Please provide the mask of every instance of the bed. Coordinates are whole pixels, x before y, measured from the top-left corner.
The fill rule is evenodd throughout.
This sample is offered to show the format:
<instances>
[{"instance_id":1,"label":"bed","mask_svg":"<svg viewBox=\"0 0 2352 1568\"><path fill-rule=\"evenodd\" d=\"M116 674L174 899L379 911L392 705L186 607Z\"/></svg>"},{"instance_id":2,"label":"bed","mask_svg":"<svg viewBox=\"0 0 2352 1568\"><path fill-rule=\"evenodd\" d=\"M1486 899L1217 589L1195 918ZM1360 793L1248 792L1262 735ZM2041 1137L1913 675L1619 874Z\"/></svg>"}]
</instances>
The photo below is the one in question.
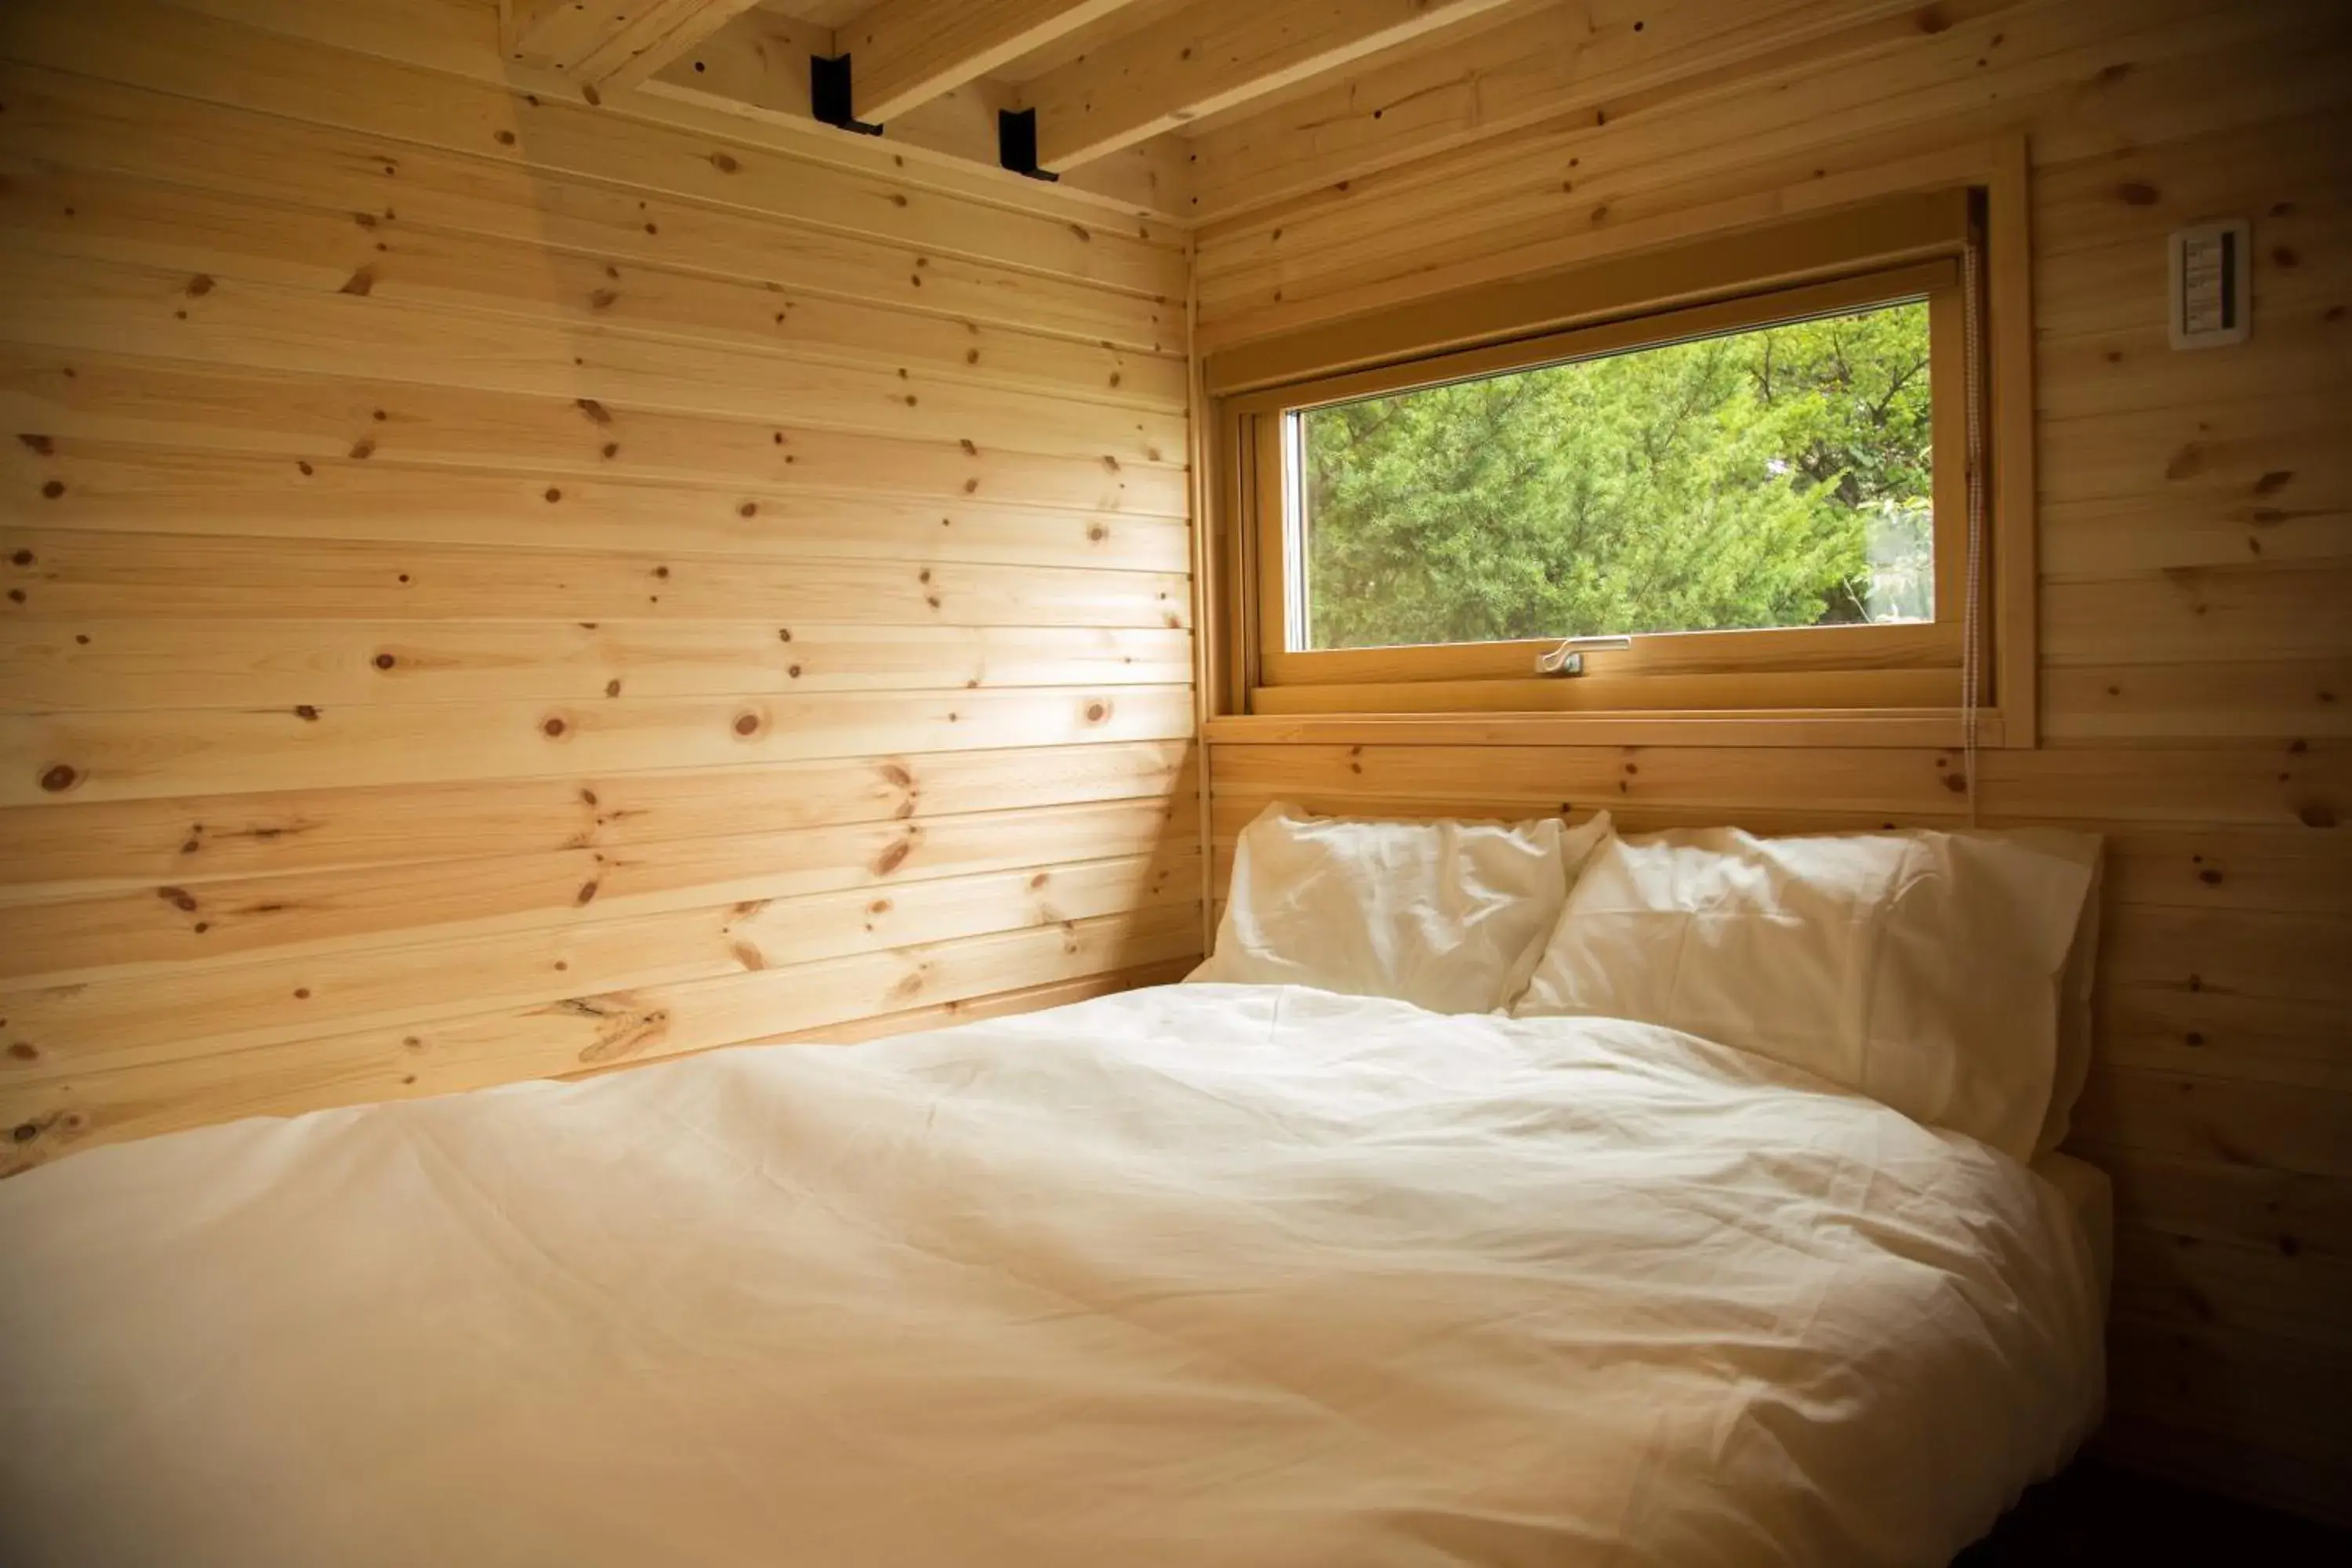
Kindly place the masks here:
<instances>
[{"instance_id":1,"label":"bed","mask_svg":"<svg viewBox=\"0 0 2352 1568\"><path fill-rule=\"evenodd\" d=\"M1456 1015L1293 985L1196 984L850 1047L738 1048L593 1079L236 1124L86 1152L0 1185L0 1510L14 1563L531 1564L1940 1564L2072 1452L2100 1414L2105 1184L2087 1166L2019 1159L1753 1052L1628 1019Z\"/></svg>"}]
</instances>

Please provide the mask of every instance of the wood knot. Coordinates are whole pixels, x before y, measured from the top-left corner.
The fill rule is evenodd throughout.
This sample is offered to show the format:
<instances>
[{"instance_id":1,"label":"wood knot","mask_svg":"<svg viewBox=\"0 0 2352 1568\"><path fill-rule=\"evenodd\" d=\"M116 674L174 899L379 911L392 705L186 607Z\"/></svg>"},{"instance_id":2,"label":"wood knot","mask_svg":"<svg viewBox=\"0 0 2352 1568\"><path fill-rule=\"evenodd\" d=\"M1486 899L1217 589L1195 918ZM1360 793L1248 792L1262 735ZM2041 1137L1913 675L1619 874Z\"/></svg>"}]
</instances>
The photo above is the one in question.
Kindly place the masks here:
<instances>
[{"instance_id":1,"label":"wood knot","mask_svg":"<svg viewBox=\"0 0 2352 1568\"><path fill-rule=\"evenodd\" d=\"M2160 198L2160 194L2156 187L2144 182L2129 181L2118 184L2116 190L2116 197L2126 205L2143 206L2155 205Z\"/></svg>"},{"instance_id":2,"label":"wood knot","mask_svg":"<svg viewBox=\"0 0 2352 1568\"><path fill-rule=\"evenodd\" d=\"M734 157L724 152L711 153L710 161L714 167L722 174L732 174L738 172L740 164Z\"/></svg>"},{"instance_id":3,"label":"wood knot","mask_svg":"<svg viewBox=\"0 0 2352 1568\"><path fill-rule=\"evenodd\" d=\"M755 517L759 509L755 502L746 501L739 505L737 510L739 517L749 519Z\"/></svg>"},{"instance_id":4,"label":"wood knot","mask_svg":"<svg viewBox=\"0 0 2352 1568\"><path fill-rule=\"evenodd\" d=\"M551 716L544 720L541 727L544 734L551 738L561 738L566 731L567 726L564 720L558 716Z\"/></svg>"},{"instance_id":5,"label":"wood knot","mask_svg":"<svg viewBox=\"0 0 2352 1568\"><path fill-rule=\"evenodd\" d=\"M320 711L316 706L310 704L298 704L292 710L295 716L306 721L316 722L320 717Z\"/></svg>"},{"instance_id":6,"label":"wood knot","mask_svg":"<svg viewBox=\"0 0 2352 1568\"><path fill-rule=\"evenodd\" d=\"M388 671L395 668L397 661L395 656L388 652L381 652L374 656L373 662L375 668L380 670Z\"/></svg>"},{"instance_id":7,"label":"wood knot","mask_svg":"<svg viewBox=\"0 0 2352 1568\"><path fill-rule=\"evenodd\" d=\"M757 715L747 712L737 716L733 722L734 732L741 736L750 736L757 732L761 726L761 721Z\"/></svg>"},{"instance_id":8,"label":"wood knot","mask_svg":"<svg viewBox=\"0 0 2352 1568\"><path fill-rule=\"evenodd\" d=\"M44 484L40 492L45 499L52 500L60 499L66 492L67 487L61 480L50 479Z\"/></svg>"},{"instance_id":9,"label":"wood knot","mask_svg":"<svg viewBox=\"0 0 2352 1568\"><path fill-rule=\"evenodd\" d=\"M1100 723L1108 716L1108 706L1100 700L1087 702L1084 710L1084 716L1088 723Z\"/></svg>"},{"instance_id":10,"label":"wood knot","mask_svg":"<svg viewBox=\"0 0 2352 1568\"><path fill-rule=\"evenodd\" d=\"M41 774L39 782L43 790L52 793L59 793L69 789L78 782L79 774L72 765L58 763L51 766Z\"/></svg>"}]
</instances>

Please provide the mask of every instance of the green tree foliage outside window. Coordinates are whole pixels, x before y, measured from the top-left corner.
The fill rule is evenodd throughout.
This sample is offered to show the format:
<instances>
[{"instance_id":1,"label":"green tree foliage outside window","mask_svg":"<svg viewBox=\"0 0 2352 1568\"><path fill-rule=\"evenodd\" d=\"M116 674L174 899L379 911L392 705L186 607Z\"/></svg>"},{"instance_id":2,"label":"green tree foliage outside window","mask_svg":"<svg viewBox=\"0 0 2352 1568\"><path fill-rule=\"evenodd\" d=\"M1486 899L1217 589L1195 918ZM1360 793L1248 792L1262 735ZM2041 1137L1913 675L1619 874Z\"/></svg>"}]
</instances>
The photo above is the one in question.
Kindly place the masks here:
<instances>
[{"instance_id":1,"label":"green tree foliage outside window","mask_svg":"<svg viewBox=\"0 0 2352 1568\"><path fill-rule=\"evenodd\" d=\"M1309 409L1302 415L1308 647L1326 648L1932 619L1932 495L1928 306L1907 302Z\"/></svg>"}]
</instances>

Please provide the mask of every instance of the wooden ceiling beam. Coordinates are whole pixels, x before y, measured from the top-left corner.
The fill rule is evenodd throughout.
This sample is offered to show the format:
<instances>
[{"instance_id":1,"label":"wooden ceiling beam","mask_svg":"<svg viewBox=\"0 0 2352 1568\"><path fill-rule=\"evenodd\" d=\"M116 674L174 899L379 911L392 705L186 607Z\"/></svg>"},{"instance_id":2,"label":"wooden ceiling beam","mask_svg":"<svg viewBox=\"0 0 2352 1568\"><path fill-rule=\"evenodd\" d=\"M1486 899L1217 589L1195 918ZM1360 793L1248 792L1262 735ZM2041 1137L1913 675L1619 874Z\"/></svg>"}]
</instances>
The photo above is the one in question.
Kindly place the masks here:
<instances>
[{"instance_id":1,"label":"wooden ceiling beam","mask_svg":"<svg viewBox=\"0 0 2352 1568\"><path fill-rule=\"evenodd\" d=\"M1138 0L884 0L835 32L835 52L850 54L854 112L862 121L882 124L1016 58L1129 5Z\"/></svg>"},{"instance_id":2,"label":"wooden ceiling beam","mask_svg":"<svg viewBox=\"0 0 2352 1568\"><path fill-rule=\"evenodd\" d=\"M832 52L835 31L764 6L747 11L644 83L643 92L672 102L733 114L800 132L839 137L847 133L816 122L810 100L810 57ZM875 145L904 158L971 172L976 166L1001 177L1027 198L1037 187L999 167L998 111L1013 107L1012 88L984 77L955 88L892 120ZM1189 149L1175 138L1140 144L1074 172L1057 186L1064 193L1155 220L1183 221L1190 187Z\"/></svg>"},{"instance_id":3,"label":"wooden ceiling beam","mask_svg":"<svg viewBox=\"0 0 2352 1568\"><path fill-rule=\"evenodd\" d=\"M499 0L500 45L509 58L557 69L591 85L616 89L634 87L756 4L758 0Z\"/></svg>"},{"instance_id":4,"label":"wooden ceiling beam","mask_svg":"<svg viewBox=\"0 0 2352 1568\"><path fill-rule=\"evenodd\" d=\"M1038 164L1058 173L1118 152L1202 116L1239 104L1508 3L1505 0L1204 0L1041 76L1022 89L1021 105L1036 112Z\"/></svg>"}]
</instances>

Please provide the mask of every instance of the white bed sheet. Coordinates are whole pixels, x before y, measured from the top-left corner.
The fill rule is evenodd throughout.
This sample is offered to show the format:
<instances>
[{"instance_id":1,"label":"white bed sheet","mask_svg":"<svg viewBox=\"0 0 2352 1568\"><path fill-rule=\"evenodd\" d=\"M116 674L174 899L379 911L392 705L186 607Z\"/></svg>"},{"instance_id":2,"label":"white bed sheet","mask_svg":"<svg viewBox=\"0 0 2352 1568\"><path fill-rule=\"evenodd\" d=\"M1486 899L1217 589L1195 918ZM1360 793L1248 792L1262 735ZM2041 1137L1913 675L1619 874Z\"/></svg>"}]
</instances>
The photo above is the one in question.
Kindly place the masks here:
<instances>
[{"instance_id":1,"label":"white bed sheet","mask_svg":"<svg viewBox=\"0 0 2352 1568\"><path fill-rule=\"evenodd\" d=\"M2039 1156L2030 1168L2057 1190L2088 1247L2099 1300L2104 1306L2112 1296L2114 1238L2114 1204L2112 1181L2105 1172L2073 1156L2054 1152Z\"/></svg>"},{"instance_id":2,"label":"white bed sheet","mask_svg":"<svg viewBox=\"0 0 2352 1568\"><path fill-rule=\"evenodd\" d=\"M1196 984L858 1047L736 1049L595 1079L223 1127L89 1152L0 1184L0 1507L13 1561L32 1563L1412 1564L1939 1564L2069 1454L2096 1416L2104 1374L2092 1249L2061 1191L2000 1153L1729 1048L1621 1021L1454 1016L1303 990Z\"/></svg>"}]
</instances>

